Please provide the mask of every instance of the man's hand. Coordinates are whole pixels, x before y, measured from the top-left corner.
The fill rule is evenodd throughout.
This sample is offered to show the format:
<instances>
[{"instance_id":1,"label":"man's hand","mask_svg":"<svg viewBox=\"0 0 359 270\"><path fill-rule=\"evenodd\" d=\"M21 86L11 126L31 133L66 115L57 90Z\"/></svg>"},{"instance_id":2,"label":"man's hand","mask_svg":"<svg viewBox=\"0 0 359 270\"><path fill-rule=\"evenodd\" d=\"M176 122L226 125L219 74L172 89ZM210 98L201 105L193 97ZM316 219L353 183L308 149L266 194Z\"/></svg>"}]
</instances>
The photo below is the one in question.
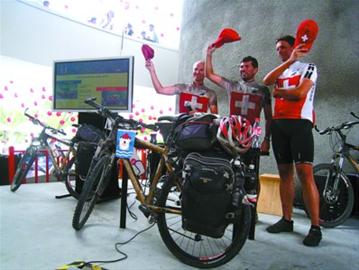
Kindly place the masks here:
<instances>
[{"instance_id":1,"label":"man's hand","mask_svg":"<svg viewBox=\"0 0 359 270\"><path fill-rule=\"evenodd\" d=\"M145 65L146 68L150 71L154 71L154 65L152 61L150 60L146 60Z\"/></svg>"},{"instance_id":2,"label":"man's hand","mask_svg":"<svg viewBox=\"0 0 359 270\"><path fill-rule=\"evenodd\" d=\"M213 53L216 49L216 47L212 44L208 46L207 51L207 55L212 55Z\"/></svg>"},{"instance_id":3,"label":"man's hand","mask_svg":"<svg viewBox=\"0 0 359 270\"><path fill-rule=\"evenodd\" d=\"M262 154L267 155L269 154L270 144L269 140L264 139L261 145L260 152Z\"/></svg>"},{"instance_id":4,"label":"man's hand","mask_svg":"<svg viewBox=\"0 0 359 270\"><path fill-rule=\"evenodd\" d=\"M290 57L288 60L294 63L296 61L301 58L305 57L308 53L309 52L307 48L305 48L305 44L300 44L295 48L294 48Z\"/></svg>"},{"instance_id":5,"label":"man's hand","mask_svg":"<svg viewBox=\"0 0 359 270\"><path fill-rule=\"evenodd\" d=\"M282 98L283 96L282 97L283 92L284 91L278 88L274 88L273 93L273 97L276 98Z\"/></svg>"}]
</instances>

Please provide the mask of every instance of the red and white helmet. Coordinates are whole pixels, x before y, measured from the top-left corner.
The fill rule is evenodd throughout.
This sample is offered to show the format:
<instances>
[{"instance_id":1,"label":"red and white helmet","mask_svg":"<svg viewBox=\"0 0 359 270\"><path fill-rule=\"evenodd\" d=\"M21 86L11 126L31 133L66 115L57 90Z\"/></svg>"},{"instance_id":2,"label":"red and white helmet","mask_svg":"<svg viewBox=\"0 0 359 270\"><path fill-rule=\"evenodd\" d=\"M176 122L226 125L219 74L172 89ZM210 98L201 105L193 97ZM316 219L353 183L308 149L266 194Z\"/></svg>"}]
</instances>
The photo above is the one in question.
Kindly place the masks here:
<instances>
[{"instance_id":1,"label":"red and white helmet","mask_svg":"<svg viewBox=\"0 0 359 270\"><path fill-rule=\"evenodd\" d=\"M217 139L226 150L233 154L243 154L251 147L253 134L252 133L252 127L250 121L243 117L234 115L228 117L224 117L220 120L220 124L217 133Z\"/></svg>"}]
</instances>

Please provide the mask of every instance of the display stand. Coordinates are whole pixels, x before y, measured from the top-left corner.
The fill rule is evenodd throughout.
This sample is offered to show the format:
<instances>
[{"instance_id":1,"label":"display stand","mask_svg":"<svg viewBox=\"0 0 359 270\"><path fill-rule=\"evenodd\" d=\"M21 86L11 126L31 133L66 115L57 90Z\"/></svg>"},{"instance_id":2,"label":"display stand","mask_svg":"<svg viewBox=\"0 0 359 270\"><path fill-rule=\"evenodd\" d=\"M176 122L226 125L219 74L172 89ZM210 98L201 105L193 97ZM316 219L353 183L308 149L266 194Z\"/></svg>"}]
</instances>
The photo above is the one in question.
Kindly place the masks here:
<instances>
[{"instance_id":1,"label":"display stand","mask_svg":"<svg viewBox=\"0 0 359 270\"><path fill-rule=\"evenodd\" d=\"M120 218L120 228L126 228L126 218L127 200L128 181L128 175L126 169L122 170L122 176L121 195L121 199Z\"/></svg>"},{"instance_id":2,"label":"display stand","mask_svg":"<svg viewBox=\"0 0 359 270\"><path fill-rule=\"evenodd\" d=\"M81 125L85 124L89 124L101 130L104 130L106 123L106 118L96 113L88 112L79 112L78 117L78 124ZM102 197L100 197L99 202L117 198L120 196L120 190L118 186L118 167L116 163L116 168L112 171L111 176L112 179L108 182L108 185L105 190ZM67 197L72 195L68 194L64 195L56 196L56 198L62 198ZM117 158L116 161L114 162L117 162Z\"/></svg>"}]
</instances>

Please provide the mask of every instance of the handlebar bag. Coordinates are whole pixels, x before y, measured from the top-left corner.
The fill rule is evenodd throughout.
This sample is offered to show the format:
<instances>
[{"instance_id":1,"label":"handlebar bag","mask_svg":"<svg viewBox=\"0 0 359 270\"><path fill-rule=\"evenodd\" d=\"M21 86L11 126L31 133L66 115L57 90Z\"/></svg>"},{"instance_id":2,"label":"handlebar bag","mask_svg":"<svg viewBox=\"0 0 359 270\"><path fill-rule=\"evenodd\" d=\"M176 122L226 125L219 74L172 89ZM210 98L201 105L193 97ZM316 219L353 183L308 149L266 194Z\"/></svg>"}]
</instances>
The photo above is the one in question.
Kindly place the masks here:
<instances>
[{"instance_id":1,"label":"handlebar bag","mask_svg":"<svg viewBox=\"0 0 359 270\"><path fill-rule=\"evenodd\" d=\"M234 182L234 172L229 161L223 158L204 156L196 152L192 152L185 158L182 174L183 180L181 197L182 225L183 229L196 233L216 238L222 237L228 224L228 220L225 215L231 210L233 184Z\"/></svg>"},{"instance_id":2,"label":"handlebar bag","mask_svg":"<svg viewBox=\"0 0 359 270\"><path fill-rule=\"evenodd\" d=\"M90 124L82 124L78 129L74 138L73 139L73 140L91 142L98 143L100 140L104 138L104 134L101 130Z\"/></svg>"},{"instance_id":3,"label":"handlebar bag","mask_svg":"<svg viewBox=\"0 0 359 270\"><path fill-rule=\"evenodd\" d=\"M212 121L217 117L214 115L207 114L197 117L195 116L181 123L175 128L174 133L174 141L177 147L183 150L192 151L201 151L208 150L213 145L216 140L216 132L218 127Z\"/></svg>"}]
</instances>

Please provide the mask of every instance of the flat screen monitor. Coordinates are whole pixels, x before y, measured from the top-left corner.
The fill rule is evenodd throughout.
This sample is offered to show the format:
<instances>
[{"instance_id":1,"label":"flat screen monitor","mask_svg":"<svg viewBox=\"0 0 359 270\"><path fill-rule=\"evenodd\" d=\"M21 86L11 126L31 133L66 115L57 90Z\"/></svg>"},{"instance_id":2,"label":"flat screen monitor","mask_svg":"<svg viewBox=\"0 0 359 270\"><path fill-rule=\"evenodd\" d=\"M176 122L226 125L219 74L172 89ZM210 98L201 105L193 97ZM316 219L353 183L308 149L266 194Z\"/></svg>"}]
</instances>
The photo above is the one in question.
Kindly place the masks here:
<instances>
[{"instance_id":1,"label":"flat screen monitor","mask_svg":"<svg viewBox=\"0 0 359 270\"><path fill-rule=\"evenodd\" d=\"M104 59L73 60L63 61L54 61L53 110L58 111L66 111L89 112L96 110L83 102L90 97L96 97L97 102L107 107L112 110L119 112L131 112L132 108L133 90L133 80L134 56L123 57Z\"/></svg>"}]
</instances>

